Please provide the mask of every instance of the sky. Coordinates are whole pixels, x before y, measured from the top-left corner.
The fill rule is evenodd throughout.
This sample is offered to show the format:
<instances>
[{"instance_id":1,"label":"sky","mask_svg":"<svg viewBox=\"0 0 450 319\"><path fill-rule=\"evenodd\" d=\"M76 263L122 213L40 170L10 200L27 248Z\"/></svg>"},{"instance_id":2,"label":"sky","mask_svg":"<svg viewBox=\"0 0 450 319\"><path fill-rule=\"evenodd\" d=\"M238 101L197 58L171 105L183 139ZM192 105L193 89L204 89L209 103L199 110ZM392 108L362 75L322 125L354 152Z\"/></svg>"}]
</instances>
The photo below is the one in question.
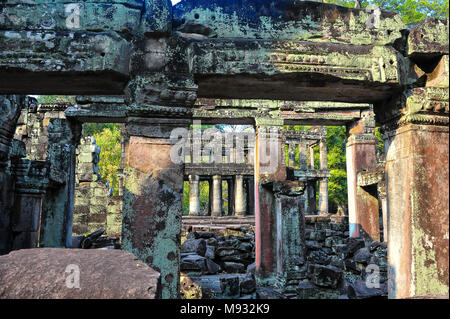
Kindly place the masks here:
<instances>
[{"instance_id":1,"label":"sky","mask_svg":"<svg viewBox=\"0 0 450 319\"><path fill-rule=\"evenodd\" d=\"M173 5L174 5L182 0L171 0Z\"/></svg>"}]
</instances>

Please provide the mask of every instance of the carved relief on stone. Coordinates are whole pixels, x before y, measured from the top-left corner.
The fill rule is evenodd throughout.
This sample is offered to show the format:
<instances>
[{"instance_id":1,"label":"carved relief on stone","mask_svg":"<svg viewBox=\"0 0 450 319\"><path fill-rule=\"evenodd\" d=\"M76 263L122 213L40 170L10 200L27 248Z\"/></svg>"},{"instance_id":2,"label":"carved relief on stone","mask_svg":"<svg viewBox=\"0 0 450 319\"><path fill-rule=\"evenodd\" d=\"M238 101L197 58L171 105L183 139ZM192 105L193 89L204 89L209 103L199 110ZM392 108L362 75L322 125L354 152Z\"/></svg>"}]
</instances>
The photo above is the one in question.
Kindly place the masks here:
<instances>
[{"instance_id":1,"label":"carved relief on stone","mask_svg":"<svg viewBox=\"0 0 450 319\"><path fill-rule=\"evenodd\" d=\"M23 103L23 96L11 95L4 96L0 96L0 153L4 160L9 152L9 146L10 146L12 137L13 137L17 121L20 115Z\"/></svg>"}]
</instances>

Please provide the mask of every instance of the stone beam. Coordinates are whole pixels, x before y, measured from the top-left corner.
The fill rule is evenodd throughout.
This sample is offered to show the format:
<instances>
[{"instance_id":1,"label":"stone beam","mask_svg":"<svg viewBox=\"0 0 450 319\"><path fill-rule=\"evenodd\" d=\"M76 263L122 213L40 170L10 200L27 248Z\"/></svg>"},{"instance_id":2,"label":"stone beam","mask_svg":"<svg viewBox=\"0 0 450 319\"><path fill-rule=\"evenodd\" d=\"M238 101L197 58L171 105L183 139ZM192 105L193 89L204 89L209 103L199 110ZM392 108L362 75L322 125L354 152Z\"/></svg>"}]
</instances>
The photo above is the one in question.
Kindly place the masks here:
<instances>
[{"instance_id":1,"label":"stone beam","mask_svg":"<svg viewBox=\"0 0 450 319\"><path fill-rule=\"evenodd\" d=\"M197 164L187 163L185 166L185 175L213 176L218 174L223 176L246 175L253 175L253 165L242 163L244 164L229 163L231 164L219 164L213 163L209 164L205 163L201 163Z\"/></svg>"},{"instance_id":2,"label":"stone beam","mask_svg":"<svg viewBox=\"0 0 450 319\"><path fill-rule=\"evenodd\" d=\"M414 78L409 61L391 46L364 46L292 41L225 39L208 39L192 43L193 62L192 71L198 84L198 97L215 98L273 99L329 101L361 103L380 101L398 92L402 85L411 84Z\"/></svg>"},{"instance_id":3,"label":"stone beam","mask_svg":"<svg viewBox=\"0 0 450 319\"><path fill-rule=\"evenodd\" d=\"M172 6L169 0L145 1L133 0L129 1L121 0L108 1L96 0L84 2L72 1L31 0L31 1L9 0L0 4L0 49L1 53L0 58L0 93L55 94L122 94L130 75L130 61L133 49L132 40L137 37L170 34L172 27Z\"/></svg>"}]
</instances>

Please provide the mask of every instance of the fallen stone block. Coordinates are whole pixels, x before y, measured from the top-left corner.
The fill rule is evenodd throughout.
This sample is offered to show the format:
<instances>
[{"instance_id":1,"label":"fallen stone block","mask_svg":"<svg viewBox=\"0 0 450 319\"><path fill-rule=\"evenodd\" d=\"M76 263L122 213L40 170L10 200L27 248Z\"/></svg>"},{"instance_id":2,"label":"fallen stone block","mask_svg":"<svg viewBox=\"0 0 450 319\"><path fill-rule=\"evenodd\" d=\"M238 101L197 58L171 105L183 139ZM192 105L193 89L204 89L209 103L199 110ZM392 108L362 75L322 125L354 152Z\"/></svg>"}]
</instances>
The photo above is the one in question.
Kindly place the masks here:
<instances>
[{"instance_id":1,"label":"fallen stone block","mask_svg":"<svg viewBox=\"0 0 450 319\"><path fill-rule=\"evenodd\" d=\"M366 265L368 264L372 256L368 248L361 248L355 253L354 257L354 261L358 263L360 263Z\"/></svg>"},{"instance_id":2,"label":"fallen stone block","mask_svg":"<svg viewBox=\"0 0 450 319\"><path fill-rule=\"evenodd\" d=\"M381 285L379 285L379 288L369 287L368 286L365 281L360 280L356 280L356 282L350 284L348 288L348 297L351 299L358 299L378 297L387 296L387 289L385 284Z\"/></svg>"},{"instance_id":3,"label":"fallen stone block","mask_svg":"<svg viewBox=\"0 0 450 319\"><path fill-rule=\"evenodd\" d=\"M231 277L227 276L224 276L220 277L220 285L222 294L227 297L239 297L240 291L239 280L239 276L235 276Z\"/></svg>"},{"instance_id":4,"label":"fallen stone block","mask_svg":"<svg viewBox=\"0 0 450 319\"><path fill-rule=\"evenodd\" d=\"M49 248L35 248L15 251L0 257L0 298L15 299L126 299L151 299L160 298L160 274L138 259L131 253L121 250L104 250Z\"/></svg>"},{"instance_id":5,"label":"fallen stone block","mask_svg":"<svg viewBox=\"0 0 450 319\"><path fill-rule=\"evenodd\" d=\"M206 258L202 256L196 255L198 254L192 254L194 255L190 255L182 257L180 263L180 269L183 271L197 271L206 272L207 270L206 262Z\"/></svg>"},{"instance_id":6,"label":"fallen stone block","mask_svg":"<svg viewBox=\"0 0 450 319\"><path fill-rule=\"evenodd\" d=\"M313 283L318 286L336 288L338 284L341 279L343 271L338 268L330 265L326 266L315 264L310 264L308 267L308 272Z\"/></svg>"},{"instance_id":7,"label":"fallen stone block","mask_svg":"<svg viewBox=\"0 0 450 319\"><path fill-rule=\"evenodd\" d=\"M206 250L206 241L203 239L188 239L182 244L181 248L181 252L183 253L188 252L194 252L200 256L205 256Z\"/></svg>"},{"instance_id":8,"label":"fallen stone block","mask_svg":"<svg viewBox=\"0 0 450 319\"><path fill-rule=\"evenodd\" d=\"M345 259L352 256L353 254L361 248L364 248L365 246L364 240L361 238L351 238L351 237L346 239L346 246L342 248L341 254L341 258Z\"/></svg>"},{"instance_id":9,"label":"fallen stone block","mask_svg":"<svg viewBox=\"0 0 450 319\"><path fill-rule=\"evenodd\" d=\"M244 264L240 263L232 262L224 262L223 264L223 268L225 272L230 273L241 273L245 272L245 268Z\"/></svg>"},{"instance_id":10,"label":"fallen stone block","mask_svg":"<svg viewBox=\"0 0 450 319\"><path fill-rule=\"evenodd\" d=\"M209 274L215 274L221 271L222 270L220 266L211 260L207 259L205 261L206 263L206 265L207 271L205 271Z\"/></svg>"},{"instance_id":11,"label":"fallen stone block","mask_svg":"<svg viewBox=\"0 0 450 319\"><path fill-rule=\"evenodd\" d=\"M242 294L250 294L256 291L256 282L255 277L253 274L249 273L247 273L247 275L241 279L240 286L241 295Z\"/></svg>"}]
</instances>

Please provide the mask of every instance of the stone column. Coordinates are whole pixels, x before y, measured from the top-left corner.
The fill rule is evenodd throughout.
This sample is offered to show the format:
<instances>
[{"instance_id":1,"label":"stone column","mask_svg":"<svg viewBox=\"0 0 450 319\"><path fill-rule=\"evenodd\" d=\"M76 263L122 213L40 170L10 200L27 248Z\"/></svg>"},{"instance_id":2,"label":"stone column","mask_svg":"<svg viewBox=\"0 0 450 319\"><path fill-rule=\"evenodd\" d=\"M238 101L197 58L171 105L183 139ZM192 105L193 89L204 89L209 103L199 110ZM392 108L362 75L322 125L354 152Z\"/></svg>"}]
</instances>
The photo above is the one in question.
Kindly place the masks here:
<instances>
[{"instance_id":1,"label":"stone column","mask_svg":"<svg viewBox=\"0 0 450 319\"><path fill-rule=\"evenodd\" d=\"M19 116L24 102L24 97L16 95L7 95L3 96L0 96L0 186L0 255L8 253L11 249L12 245L11 218L11 214L14 196L14 178L9 169L8 165L11 143Z\"/></svg>"},{"instance_id":2,"label":"stone column","mask_svg":"<svg viewBox=\"0 0 450 319\"><path fill-rule=\"evenodd\" d=\"M323 178L319 180L319 214L325 215L328 214L328 178ZM322 138L319 145L320 151L320 169L323 170L327 170L327 152L326 139Z\"/></svg>"},{"instance_id":3,"label":"stone column","mask_svg":"<svg viewBox=\"0 0 450 319\"><path fill-rule=\"evenodd\" d=\"M308 215L315 215L317 212L316 192L316 181L314 180L309 182L308 182L306 187L307 189L306 194L307 192L307 211L306 211Z\"/></svg>"},{"instance_id":4,"label":"stone column","mask_svg":"<svg viewBox=\"0 0 450 319\"><path fill-rule=\"evenodd\" d=\"M346 155L348 196L349 232L351 237L362 237L378 241L380 239L378 199L373 196L361 187L357 185L357 174L359 171L372 169L376 167L376 152L375 121L373 111L366 111L358 122L354 123L347 128L348 137L346 145Z\"/></svg>"},{"instance_id":5,"label":"stone column","mask_svg":"<svg viewBox=\"0 0 450 319\"><path fill-rule=\"evenodd\" d=\"M384 136L386 151L386 184L388 219L389 298L448 298L449 284L449 135L448 71L447 73L447 88L427 87L407 91L400 100L403 105L403 117L385 125L386 132Z\"/></svg>"},{"instance_id":6,"label":"stone column","mask_svg":"<svg viewBox=\"0 0 450 319\"><path fill-rule=\"evenodd\" d=\"M382 182L378 183L377 188L377 189L379 204L381 208L382 215L383 233L383 242L388 242L388 212L386 193L386 187L384 179Z\"/></svg>"},{"instance_id":7,"label":"stone column","mask_svg":"<svg viewBox=\"0 0 450 319\"><path fill-rule=\"evenodd\" d=\"M213 177L212 202L212 207L211 216L217 217L222 216L222 180L220 175L214 175Z\"/></svg>"},{"instance_id":8,"label":"stone column","mask_svg":"<svg viewBox=\"0 0 450 319\"><path fill-rule=\"evenodd\" d=\"M295 168L295 145L294 143L290 143L288 147L288 152L289 152L288 156L289 162L288 167L296 169Z\"/></svg>"},{"instance_id":9,"label":"stone column","mask_svg":"<svg viewBox=\"0 0 450 319\"><path fill-rule=\"evenodd\" d=\"M306 156L307 148L307 144L304 142L306 141L303 141L299 143L299 169L301 169L306 170L307 168L307 154Z\"/></svg>"},{"instance_id":10,"label":"stone column","mask_svg":"<svg viewBox=\"0 0 450 319\"><path fill-rule=\"evenodd\" d=\"M231 178L227 180L228 194L228 216L233 216L234 214L235 209L234 205L235 199L235 185L233 178Z\"/></svg>"},{"instance_id":11,"label":"stone column","mask_svg":"<svg viewBox=\"0 0 450 319\"><path fill-rule=\"evenodd\" d=\"M190 189L189 196L189 215L197 216L200 215L200 208L199 187L199 176L197 175L189 175L189 185Z\"/></svg>"},{"instance_id":12,"label":"stone column","mask_svg":"<svg viewBox=\"0 0 450 319\"><path fill-rule=\"evenodd\" d=\"M247 185L248 183L247 202L248 211L247 209L247 215L253 215L254 217L255 211L255 188L254 179L253 177L249 177Z\"/></svg>"},{"instance_id":13,"label":"stone column","mask_svg":"<svg viewBox=\"0 0 450 319\"><path fill-rule=\"evenodd\" d=\"M81 133L81 124L74 122L70 122L64 119L51 119L47 128L49 145L47 151L47 160L50 164L49 187L44 197L42 206L41 223L39 245L42 247L71 247L74 200L76 157L76 148L79 142Z\"/></svg>"},{"instance_id":14,"label":"stone column","mask_svg":"<svg viewBox=\"0 0 450 319\"><path fill-rule=\"evenodd\" d=\"M212 216L213 204L213 185L212 178L209 178L208 182L209 196L209 200L208 205L209 213L208 211L209 216Z\"/></svg>"},{"instance_id":15,"label":"stone column","mask_svg":"<svg viewBox=\"0 0 450 319\"><path fill-rule=\"evenodd\" d=\"M309 146L308 148L309 154L309 169L315 169L314 164L314 148L313 146Z\"/></svg>"},{"instance_id":16,"label":"stone column","mask_svg":"<svg viewBox=\"0 0 450 319\"><path fill-rule=\"evenodd\" d=\"M185 128L187 133L190 121L182 119L161 119L129 118L126 127L126 133L129 139L125 154L123 209L122 236L122 249L127 250L156 270L161 273L161 290L162 298L177 298L179 293L180 251L180 238L182 218L182 208L184 168L184 154L177 152L185 147L184 142L170 139L171 132L175 129Z\"/></svg>"},{"instance_id":17,"label":"stone column","mask_svg":"<svg viewBox=\"0 0 450 319\"><path fill-rule=\"evenodd\" d=\"M275 197L273 210L275 215L276 232L273 240L276 245L276 278L275 287L283 291L289 292L293 292L302 278L303 278L294 262L295 257L300 257L304 256L305 228L305 222L304 213L302 209L304 198L302 195L304 190L303 186L299 186L299 182L286 182L282 184L277 182L273 184L274 197Z\"/></svg>"},{"instance_id":18,"label":"stone column","mask_svg":"<svg viewBox=\"0 0 450 319\"><path fill-rule=\"evenodd\" d=\"M238 216L245 216L246 214L246 204L244 199L245 195L244 188L244 177L241 175L236 175L235 178L235 197L234 195L235 200L234 204L235 208L235 215Z\"/></svg>"},{"instance_id":19,"label":"stone column","mask_svg":"<svg viewBox=\"0 0 450 319\"><path fill-rule=\"evenodd\" d=\"M258 284L275 285L281 289L285 289L288 282L292 284L298 281L300 277L293 262L294 255L299 256L302 242L301 236L302 230L300 225L304 223L301 200L304 187L302 183L297 181L287 181L284 141L281 132L283 120L273 121L275 120L256 119L255 164L255 237L256 275Z\"/></svg>"}]
</instances>

